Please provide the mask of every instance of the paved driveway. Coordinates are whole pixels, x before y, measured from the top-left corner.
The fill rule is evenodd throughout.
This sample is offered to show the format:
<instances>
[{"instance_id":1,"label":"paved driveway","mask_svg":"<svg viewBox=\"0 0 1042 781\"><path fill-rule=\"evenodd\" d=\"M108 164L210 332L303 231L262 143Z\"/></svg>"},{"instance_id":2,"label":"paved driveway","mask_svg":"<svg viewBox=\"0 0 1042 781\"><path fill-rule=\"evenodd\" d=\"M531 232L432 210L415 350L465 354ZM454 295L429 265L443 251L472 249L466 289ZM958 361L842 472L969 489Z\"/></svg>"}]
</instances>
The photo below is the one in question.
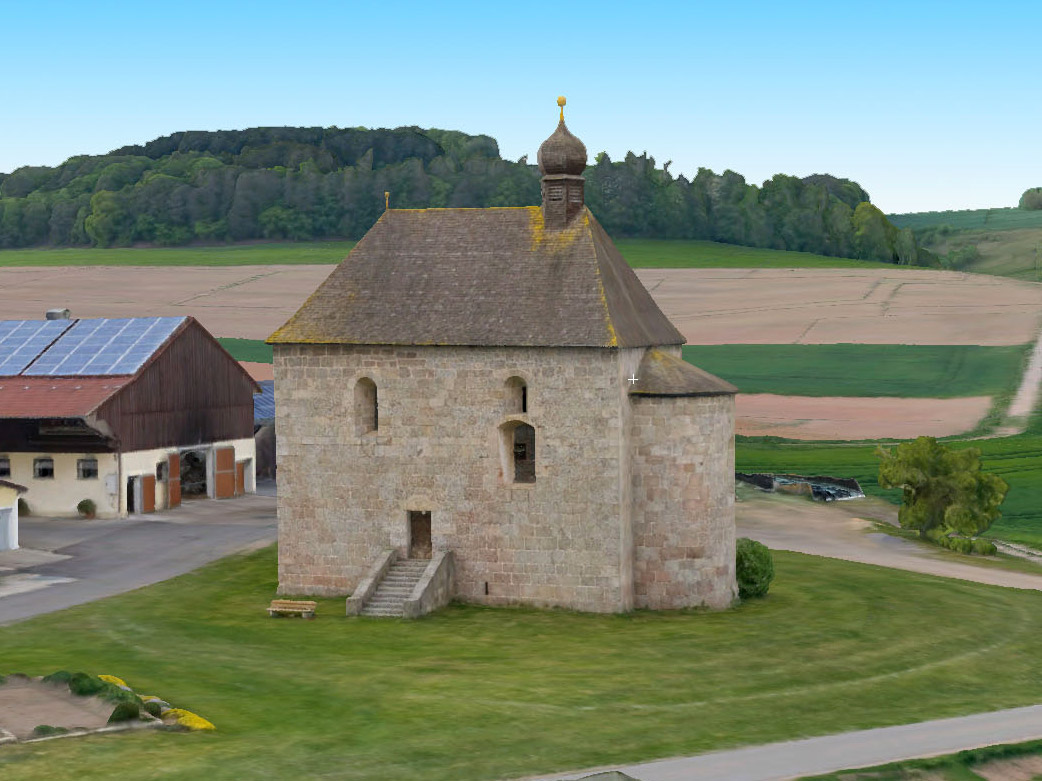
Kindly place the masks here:
<instances>
[{"instance_id":1,"label":"paved driveway","mask_svg":"<svg viewBox=\"0 0 1042 781\"><path fill-rule=\"evenodd\" d=\"M187 501L179 510L114 520L52 519L20 518L20 544L27 550L0 553L0 613L0 626L152 584L189 571L234 552L270 544L278 538L275 499L269 490L267 495L251 495L222 501L204 500Z\"/></svg>"}]
</instances>

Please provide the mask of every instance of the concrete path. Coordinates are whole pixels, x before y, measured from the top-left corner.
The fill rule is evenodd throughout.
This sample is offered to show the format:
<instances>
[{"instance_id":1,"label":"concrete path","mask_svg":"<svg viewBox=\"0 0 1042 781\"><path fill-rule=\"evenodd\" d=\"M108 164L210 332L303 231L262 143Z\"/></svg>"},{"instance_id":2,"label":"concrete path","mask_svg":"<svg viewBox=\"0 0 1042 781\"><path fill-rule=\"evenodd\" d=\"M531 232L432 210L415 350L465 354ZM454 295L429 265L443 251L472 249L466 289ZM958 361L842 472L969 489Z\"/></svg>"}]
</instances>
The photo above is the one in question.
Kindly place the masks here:
<instances>
[{"instance_id":1,"label":"concrete path","mask_svg":"<svg viewBox=\"0 0 1042 781\"><path fill-rule=\"evenodd\" d=\"M922 757L941 755L995 744L1020 742L1042 738L1042 705L1026 707L956 718L862 731L645 763L610 767L544 777L544 781L584 778L599 772L618 771L640 781L777 781Z\"/></svg>"},{"instance_id":2,"label":"concrete path","mask_svg":"<svg viewBox=\"0 0 1042 781\"><path fill-rule=\"evenodd\" d=\"M1013 588L1042 590L1042 566L1037 574L1004 569L987 560L975 565L951 552L934 546L878 532L870 519L896 523L897 507L873 498L827 503L816 503L802 497L761 493L751 488L736 505L736 524L738 537L750 537L776 550L786 550Z\"/></svg>"},{"instance_id":3,"label":"concrete path","mask_svg":"<svg viewBox=\"0 0 1042 781\"><path fill-rule=\"evenodd\" d=\"M20 518L20 543L27 549L60 554L55 556L14 555L0 563L6 569L0 572L0 626L152 584L187 572L232 553L273 543L278 536L274 496L251 495L223 501L202 500L188 501L178 510L114 520L54 519Z\"/></svg>"}]
</instances>

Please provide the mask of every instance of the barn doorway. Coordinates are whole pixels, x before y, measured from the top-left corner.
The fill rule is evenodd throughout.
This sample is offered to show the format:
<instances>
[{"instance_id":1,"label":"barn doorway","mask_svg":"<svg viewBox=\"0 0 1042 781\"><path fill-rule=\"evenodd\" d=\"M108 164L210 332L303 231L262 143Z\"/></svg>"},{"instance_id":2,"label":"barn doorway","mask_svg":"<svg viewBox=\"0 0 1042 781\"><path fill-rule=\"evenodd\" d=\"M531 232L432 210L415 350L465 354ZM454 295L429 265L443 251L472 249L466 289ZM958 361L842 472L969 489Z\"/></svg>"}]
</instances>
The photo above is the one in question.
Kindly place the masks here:
<instances>
[{"instance_id":1,"label":"barn doorway","mask_svg":"<svg viewBox=\"0 0 1042 781\"><path fill-rule=\"evenodd\" d=\"M206 450L190 450L182 453L180 460L180 474L181 496L182 500L205 498L209 495L208 476L208 459Z\"/></svg>"},{"instance_id":2,"label":"barn doorway","mask_svg":"<svg viewBox=\"0 0 1042 781\"><path fill-rule=\"evenodd\" d=\"M143 507L143 486L141 476L133 476L128 478L126 492L126 505L128 514L132 514L141 512Z\"/></svg>"},{"instance_id":3,"label":"barn doorway","mask_svg":"<svg viewBox=\"0 0 1042 781\"><path fill-rule=\"evenodd\" d=\"M408 511L410 533L409 558L418 559L431 559L432 552L431 511Z\"/></svg>"}]
</instances>

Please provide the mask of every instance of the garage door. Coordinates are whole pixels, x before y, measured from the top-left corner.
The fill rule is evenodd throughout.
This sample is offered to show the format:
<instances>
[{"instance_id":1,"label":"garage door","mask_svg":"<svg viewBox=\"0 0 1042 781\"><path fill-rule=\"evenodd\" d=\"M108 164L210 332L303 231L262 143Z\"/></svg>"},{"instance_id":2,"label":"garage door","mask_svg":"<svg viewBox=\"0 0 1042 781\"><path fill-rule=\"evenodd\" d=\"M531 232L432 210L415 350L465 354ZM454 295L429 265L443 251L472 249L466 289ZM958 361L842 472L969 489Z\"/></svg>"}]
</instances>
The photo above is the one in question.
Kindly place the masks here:
<instances>
[{"instance_id":1,"label":"garage door","mask_svg":"<svg viewBox=\"0 0 1042 781\"><path fill-rule=\"evenodd\" d=\"M168 456L168 468L167 472L168 480L167 492L169 508L175 508L181 505L181 484L180 480L181 468L180 457L179 453L173 453Z\"/></svg>"},{"instance_id":2,"label":"garage door","mask_svg":"<svg viewBox=\"0 0 1042 781\"><path fill-rule=\"evenodd\" d=\"M219 499L231 498L235 491L235 455L233 447L215 448L215 497Z\"/></svg>"}]
</instances>

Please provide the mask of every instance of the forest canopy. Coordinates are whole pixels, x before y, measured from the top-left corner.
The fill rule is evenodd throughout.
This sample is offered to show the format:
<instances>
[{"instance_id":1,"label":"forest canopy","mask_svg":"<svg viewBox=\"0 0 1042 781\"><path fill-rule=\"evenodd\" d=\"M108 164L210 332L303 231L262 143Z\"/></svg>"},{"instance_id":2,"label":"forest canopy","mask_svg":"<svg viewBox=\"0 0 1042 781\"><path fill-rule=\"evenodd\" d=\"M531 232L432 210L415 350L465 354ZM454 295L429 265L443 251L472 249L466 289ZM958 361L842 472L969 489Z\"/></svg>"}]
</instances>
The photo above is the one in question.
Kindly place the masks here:
<instances>
[{"instance_id":1,"label":"forest canopy","mask_svg":"<svg viewBox=\"0 0 1042 781\"><path fill-rule=\"evenodd\" d=\"M522 206L539 204L539 171L524 158L514 162L502 159L495 139L453 131L410 127L392 129L268 127L236 131L184 131L98 156L76 156L55 167L24 167L0 176L0 248L43 246L127 246L135 244L174 245L269 238L299 240L361 237L383 211L385 190L396 208ZM710 239L729 243L907 264L933 264L932 255L918 247L910 231L895 228L856 182L824 175L799 178L778 174L758 187L731 170L719 175L703 167L692 180L672 174L652 157L630 153L616 163L602 152L586 171L586 202L610 234L619 237Z\"/></svg>"}]
</instances>

